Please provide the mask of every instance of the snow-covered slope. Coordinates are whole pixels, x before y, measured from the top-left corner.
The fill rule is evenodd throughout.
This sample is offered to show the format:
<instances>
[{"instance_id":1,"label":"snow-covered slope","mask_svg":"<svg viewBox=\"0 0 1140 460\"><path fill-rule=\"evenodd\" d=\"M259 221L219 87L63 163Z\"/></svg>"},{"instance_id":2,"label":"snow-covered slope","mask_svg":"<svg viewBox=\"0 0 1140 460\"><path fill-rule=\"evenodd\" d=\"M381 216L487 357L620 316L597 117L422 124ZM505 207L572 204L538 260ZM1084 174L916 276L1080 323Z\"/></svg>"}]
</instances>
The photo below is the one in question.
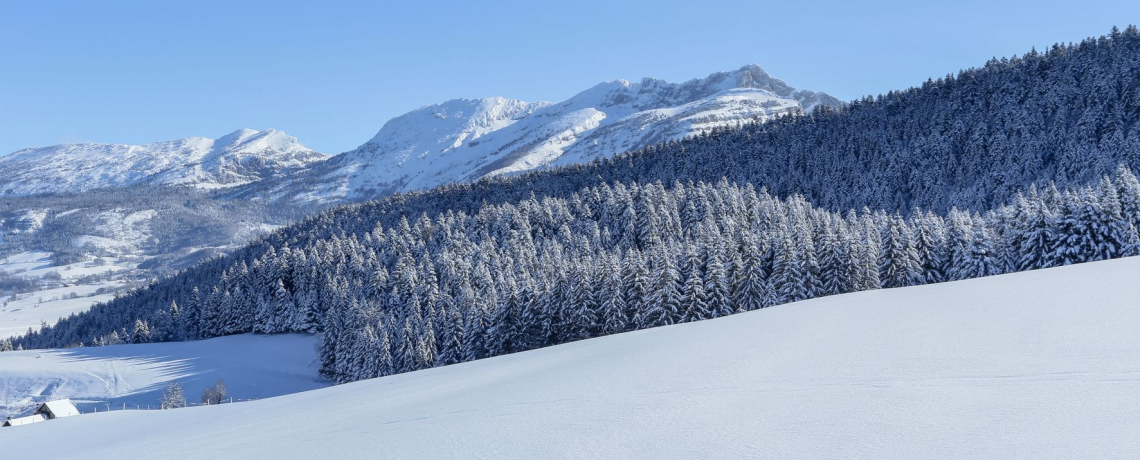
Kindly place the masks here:
<instances>
[{"instance_id":1,"label":"snow-covered slope","mask_svg":"<svg viewBox=\"0 0 1140 460\"><path fill-rule=\"evenodd\" d=\"M19 351L0 354L0 416L24 413L43 401L69 398L85 413L96 410L103 411L112 406L116 409L155 406L169 382L176 381L185 388L189 402L196 402L204 389L213 386L219 378L226 382L230 396L238 400L264 398L320 388L331 384L317 375L316 337L307 335L240 335L193 342L122 345L87 348ZM9 450L0 446L0 453Z\"/></svg>"},{"instance_id":2,"label":"snow-covered slope","mask_svg":"<svg viewBox=\"0 0 1140 460\"><path fill-rule=\"evenodd\" d=\"M95 414L0 430L4 455L13 458L101 459L262 458L287 459L376 457L393 458L597 459L873 458L877 459L952 458L1140 458L1140 418L1134 409L1140 389L1140 283L1140 257L942 284L832 296L701 322L647 330L241 404L162 411Z\"/></svg>"},{"instance_id":3,"label":"snow-covered slope","mask_svg":"<svg viewBox=\"0 0 1140 460\"><path fill-rule=\"evenodd\" d=\"M274 129L260 131L242 129L217 139L197 137L139 145L109 144L71 144L22 150L0 157L0 167L6 172L0 179L0 196L77 192L98 188L150 183L195 186L205 188L225 187L250 183L274 175L301 168L326 159L326 155L304 147L296 138Z\"/></svg>"},{"instance_id":4,"label":"snow-covered slope","mask_svg":"<svg viewBox=\"0 0 1140 460\"><path fill-rule=\"evenodd\" d=\"M353 151L341 154L291 181L280 181L269 194L274 197L310 201L331 201L375 197L394 192L424 189L448 183L468 181L492 175L525 171L548 165L584 162L672 139L677 139L721 126L768 120L774 116L811 110L820 105L838 107L841 102L825 94L795 90L754 64L729 72L723 72L679 84L649 78L636 82L618 80L602 83L560 103L532 103L506 98L460 99L427 106L388 121L374 138Z\"/></svg>"}]
</instances>

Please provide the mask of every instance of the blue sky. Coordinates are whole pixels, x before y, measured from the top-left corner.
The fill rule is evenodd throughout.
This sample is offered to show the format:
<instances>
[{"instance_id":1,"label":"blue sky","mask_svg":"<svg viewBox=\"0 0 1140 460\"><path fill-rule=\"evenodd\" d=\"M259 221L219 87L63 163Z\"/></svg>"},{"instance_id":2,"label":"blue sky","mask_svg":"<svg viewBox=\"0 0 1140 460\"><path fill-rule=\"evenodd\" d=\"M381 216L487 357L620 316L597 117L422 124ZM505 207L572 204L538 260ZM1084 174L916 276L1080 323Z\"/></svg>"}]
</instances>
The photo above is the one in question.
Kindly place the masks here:
<instances>
[{"instance_id":1,"label":"blue sky","mask_svg":"<svg viewBox=\"0 0 1140 460\"><path fill-rule=\"evenodd\" d=\"M943 2L925 5L910 1L851 2L683 1L423 1L407 2L385 1L43 1L5 0L0 3L0 155L26 147L81 141L139 143L193 136L218 137L239 128L277 128L299 137L308 146L331 154L351 149L369 139L390 118L420 106L459 97L505 96L529 100L562 100L603 80L651 76L678 82L755 62L794 87L827 92L844 100L914 85L988 59L1107 33L1112 27L1140 21L1140 1Z\"/></svg>"}]
</instances>

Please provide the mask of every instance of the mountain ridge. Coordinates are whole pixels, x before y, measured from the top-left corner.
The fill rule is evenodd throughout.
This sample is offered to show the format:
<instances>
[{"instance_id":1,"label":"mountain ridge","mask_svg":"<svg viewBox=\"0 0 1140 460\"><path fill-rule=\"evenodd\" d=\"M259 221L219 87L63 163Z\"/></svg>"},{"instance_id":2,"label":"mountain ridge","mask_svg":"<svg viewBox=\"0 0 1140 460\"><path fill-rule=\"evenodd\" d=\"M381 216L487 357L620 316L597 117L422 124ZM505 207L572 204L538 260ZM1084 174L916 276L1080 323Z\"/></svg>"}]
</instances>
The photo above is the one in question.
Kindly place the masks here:
<instances>
[{"instance_id":1,"label":"mountain ridge","mask_svg":"<svg viewBox=\"0 0 1140 460\"><path fill-rule=\"evenodd\" d=\"M0 165L11 173L0 181L0 196L18 196L85 191L98 188L121 187L147 183L163 185L188 185L206 189L230 187L252 183L288 171L306 167L326 159L327 155L305 147L296 138L276 129L256 130L243 128L215 139L197 136L138 145L110 143L76 143L24 149L0 157Z\"/></svg>"},{"instance_id":2,"label":"mountain ridge","mask_svg":"<svg viewBox=\"0 0 1140 460\"><path fill-rule=\"evenodd\" d=\"M796 89L771 76L755 63L730 71L722 71L678 83L647 77L637 81L617 79L600 82L561 102L530 102L506 97L460 98L427 105L388 120L375 135L355 149L332 156L307 148L296 138L276 129L256 130L243 128L215 139L197 136L140 145L109 143L78 143L23 149L0 157L0 166L16 173L0 180L0 196L21 196L88 191L92 189L143 184L188 185L205 189L232 189L228 198L260 198L302 205L324 205L372 199L391 194L554 166L582 163L670 140L676 140L716 128L769 120L780 116L810 112L819 106L840 107L843 103L825 93Z\"/></svg>"},{"instance_id":3,"label":"mountain ridge","mask_svg":"<svg viewBox=\"0 0 1140 460\"><path fill-rule=\"evenodd\" d=\"M449 183L467 182L486 177L589 161L718 128L813 111L817 106L840 107L843 103L825 93L797 90L764 71L759 65L753 64L676 84L652 77L635 82L619 79L601 82L561 102L531 102L501 97L451 100L425 106L389 120L376 135L356 149L334 156L329 162L255 192L273 199L324 202L354 201L381 197L391 193L425 189Z\"/></svg>"}]
</instances>

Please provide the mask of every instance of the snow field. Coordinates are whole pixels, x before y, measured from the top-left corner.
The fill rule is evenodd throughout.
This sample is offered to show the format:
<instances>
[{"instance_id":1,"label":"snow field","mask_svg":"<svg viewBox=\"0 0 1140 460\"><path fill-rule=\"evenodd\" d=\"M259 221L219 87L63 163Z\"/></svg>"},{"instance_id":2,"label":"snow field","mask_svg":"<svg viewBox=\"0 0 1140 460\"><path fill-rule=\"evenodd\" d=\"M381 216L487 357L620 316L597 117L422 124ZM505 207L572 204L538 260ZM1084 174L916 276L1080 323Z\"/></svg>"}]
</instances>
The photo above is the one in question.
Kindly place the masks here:
<instances>
[{"instance_id":1,"label":"snow field","mask_svg":"<svg viewBox=\"0 0 1140 460\"><path fill-rule=\"evenodd\" d=\"M45 275L58 274L63 286L42 288L36 291L14 295L0 296L0 339L16 336L27 332L28 328L38 329L43 321L53 325L61 317L86 311L94 304L111 300L115 293L94 294L100 288L114 289L124 286L124 279L112 279L79 284L80 279L87 276L107 274L113 271L128 271L135 268L135 264L115 257L104 257L105 264L100 265L90 260L59 266L52 265L51 252L36 251L17 254L0 260L0 270L21 278L32 280L42 279ZM69 298L73 293L79 297Z\"/></svg>"},{"instance_id":2,"label":"snow field","mask_svg":"<svg viewBox=\"0 0 1140 460\"><path fill-rule=\"evenodd\" d=\"M38 403L68 397L85 413L115 409L155 406L169 382L177 381L185 388L188 401L196 404L204 389L213 386L219 378L226 381L230 396L239 399L264 398L329 386L318 376L314 336L290 334L270 336L256 335L239 335L192 342L141 344L85 348L17 351L0 353L0 416L24 414Z\"/></svg>"}]
</instances>

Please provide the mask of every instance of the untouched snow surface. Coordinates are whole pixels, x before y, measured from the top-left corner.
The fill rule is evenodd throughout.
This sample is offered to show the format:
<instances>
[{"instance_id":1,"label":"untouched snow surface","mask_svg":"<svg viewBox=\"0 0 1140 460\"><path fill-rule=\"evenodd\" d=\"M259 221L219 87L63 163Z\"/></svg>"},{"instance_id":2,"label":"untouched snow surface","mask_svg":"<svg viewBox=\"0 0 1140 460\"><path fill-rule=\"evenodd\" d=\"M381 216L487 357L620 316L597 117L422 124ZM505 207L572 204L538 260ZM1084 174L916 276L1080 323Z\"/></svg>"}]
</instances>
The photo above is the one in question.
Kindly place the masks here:
<instances>
[{"instance_id":1,"label":"untouched snow surface","mask_svg":"<svg viewBox=\"0 0 1140 460\"><path fill-rule=\"evenodd\" d=\"M937 285L867 292L817 299L709 321L616 335L533 351L248 403L174 410L86 415L0 431L5 458L99 459L264 458L492 458L497 459L630 458L873 458L877 459L954 458L1140 458L1140 415L1136 415L1140 385L1140 257ZM11 364L0 354L0 369Z\"/></svg>"},{"instance_id":2,"label":"untouched snow surface","mask_svg":"<svg viewBox=\"0 0 1140 460\"><path fill-rule=\"evenodd\" d=\"M123 345L89 348L34 350L0 353L0 416L25 413L44 401L69 398L86 414L94 410L121 409L125 403L130 408L156 406L169 381L177 381L185 388L188 402L197 403L204 389L213 385L220 378L226 381L230 396L236 399L264 398L324 387L330 384L319 378L314 335L240 335L193 342ZM0 433L0 458L7 458L8 445Z\"/></svg>"},{"instance_id":3,"label":"untouched snow surface","mask_svg":"<svg viewBox=\"0 0 1140 460\"><path fill-rule=\"evenodd\" d=\"M60 318L89 310L94 304L111 301L114 297L113 293L96 293L101 288L112 290L122 285L118 280L39 290L16 299L0 296L0 329L0 339L18 336L26 333L29 328L37 329L44 323L54 325Z\"/></svg>"}]
</instances>

